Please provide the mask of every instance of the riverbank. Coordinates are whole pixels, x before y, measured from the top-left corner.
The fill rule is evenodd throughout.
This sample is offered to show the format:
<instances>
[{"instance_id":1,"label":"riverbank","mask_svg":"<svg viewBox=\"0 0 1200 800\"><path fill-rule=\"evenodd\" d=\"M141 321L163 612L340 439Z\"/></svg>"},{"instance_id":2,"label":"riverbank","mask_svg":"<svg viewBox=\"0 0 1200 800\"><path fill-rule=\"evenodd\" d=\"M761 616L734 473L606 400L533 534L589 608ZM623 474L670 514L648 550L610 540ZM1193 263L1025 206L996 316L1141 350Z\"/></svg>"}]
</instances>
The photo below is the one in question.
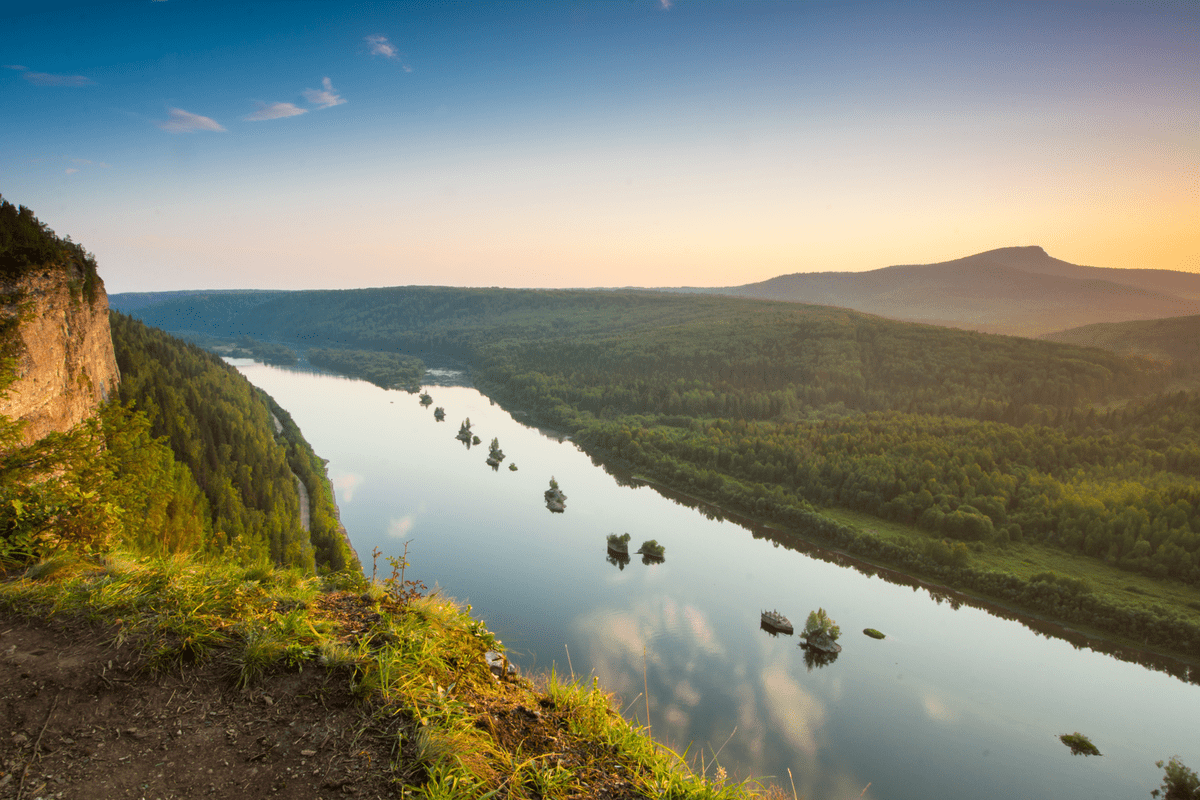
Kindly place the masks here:
<instances>
[{"instance_id":1,"label":"riverbank","mask_svg":"<svg viewBox=\"0 0 1200 800\"><path fill-rule=\"evenodd\" d=\"M840 563L853 567L852 561L908 579L897 581L926 587L933 596L957 594L961 600L1001 616L1017 619L1032 629L1171 674L1185 681L1200 682L1200 623L1169 612L1136 586L1153 582L1144 576L1124 575L1126 585L1134 587L1119 599L1086 579L1095 575L1094 566L1080 577L1077 570L1060 567L1066 574L1044 571L1026 575L1003 570L1004 558L987 561L980 557L985 551L919 534L913 538L934 543L964 559L941 564L935 551L876 535L877 528L851 524L841 519L851 512L800 512L801 525L783 525L741 509L733 510L700 497L692 498L751 524L785 546L822 557L818 551L830 553ZM1054 554L1057 565L1072 559L1068 554ZM660 490L678 491L674 488L643 478ZM871 519L873 526L889 525L886 521ZM1197 610L1194 605L1180 611Z\"/></svg>"},{"instance_id":2,"label":"riverbank","mask_svg":"<svg viewBox=\"0 0 1200 800\"><path fill-rule=\"evenodd\" d=\"M6 577L0 586L0 692L12 733L0 739L0 797L33 797L49 793L176 797L216 792L237 797L284 793L289 797L384 796L473 797L742 798L785 795L750 783L727 784L718 765L700 774L624 720L594 680L585 685L552 673L534 682L490 666L486 653L503 649L481 622L446 598L397 597L394 581L371 586L352 574L318 579L295 570L232 566L194 556L143 558L115 552L98 557L56 559Z\"/></svg>"},{"instance_id":3,"label":"riverbank","mask_svg":"<svg viewBox=\"0 0 1200 800\"><path fill-rule=\"evenodd\" d=\"M1030 559L1017 570L1012 554L1032 544L993 545L944 539L913 528L906 536L897 533L898 524L860 514L851 522L842 510L819 510L778 486L747 483L722 474L715 492L705 490L713 480L705 468L646 450L637 451L645 458L634 461L602 445L595 432L606 423L583 421L571 433L578 447L613 474L637 475L658 488L689 497L706 506L749 521L786 546L797 544L831 550L932 586L939 586L997 610L1000 616L1019 618L1043 634L1058 626L1062 637L1077 644L1085 636L1098 650L1168 672L1186 681L1200 682L1200 590L1184 586L1179 592L1155 591L1150 587L1165 587L1165 582L1054 551L1054 558ZM534 411L514 407L503 386L487 385L479 387L512 413L522 412L526 419L564 429L563 419L542 420ZM1096 569L1106 569L1116 576L1094 581ZM1052 548L1041 545L1039 552L1052 553ZM1039 561L1055 566L1035 568ZM1079 562L1087 566L1080 576Z\"/></svg>"}]
</instances>

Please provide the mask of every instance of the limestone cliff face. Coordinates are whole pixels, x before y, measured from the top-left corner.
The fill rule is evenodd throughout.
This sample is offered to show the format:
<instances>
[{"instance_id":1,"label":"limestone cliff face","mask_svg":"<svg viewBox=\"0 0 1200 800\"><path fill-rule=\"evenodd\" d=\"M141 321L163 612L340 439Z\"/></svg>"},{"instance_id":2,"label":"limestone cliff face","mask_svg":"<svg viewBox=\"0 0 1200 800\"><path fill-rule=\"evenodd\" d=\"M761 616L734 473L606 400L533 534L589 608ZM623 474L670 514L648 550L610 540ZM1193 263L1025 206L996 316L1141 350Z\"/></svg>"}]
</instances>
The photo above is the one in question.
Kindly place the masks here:
<instances>
[{"instance_id":1,"label":"limestone cliff face","mask_svg":"<svg viewBox=\"0 0 1200 800\"><path fill-rule=\"evenodd\" d=\"M107 294L98 279L92 300L87 297L83 272L73 267L47 266L16 277L0 274L0 320L16 320L11 351L16 359L16 379L0 402L0 414L28 421L23 433L27 444L53 431L63 432L96 413L98 406L115 392L120 377L111 340Z\"/></svg>"}]
</instances>

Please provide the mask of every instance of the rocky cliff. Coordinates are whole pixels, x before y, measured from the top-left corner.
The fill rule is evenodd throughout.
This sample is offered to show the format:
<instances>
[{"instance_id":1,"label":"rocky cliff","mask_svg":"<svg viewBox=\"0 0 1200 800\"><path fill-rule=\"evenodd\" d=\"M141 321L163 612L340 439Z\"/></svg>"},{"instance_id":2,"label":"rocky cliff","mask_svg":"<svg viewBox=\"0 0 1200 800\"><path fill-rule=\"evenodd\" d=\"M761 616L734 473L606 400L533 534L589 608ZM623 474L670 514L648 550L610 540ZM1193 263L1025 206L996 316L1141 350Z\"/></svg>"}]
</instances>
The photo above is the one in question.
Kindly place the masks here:
<instances>
[{"instance_id":1,"label":"rocky cliff","mask_svg":"<svg viewBox=\"0 0 1200 800\"><path fill-rule=\"evenodd\" d=\"M0 324L7 329L5 352L15 359L15 380L0 399L0 415L26 420L24 437L27 444L53 431L66 431L93 414L115 389L120 378L111 340L107 294L98 278L90 287L82 269L75 266L45 266L16 276L0 273Z\"/></svg>"}]
</instances>

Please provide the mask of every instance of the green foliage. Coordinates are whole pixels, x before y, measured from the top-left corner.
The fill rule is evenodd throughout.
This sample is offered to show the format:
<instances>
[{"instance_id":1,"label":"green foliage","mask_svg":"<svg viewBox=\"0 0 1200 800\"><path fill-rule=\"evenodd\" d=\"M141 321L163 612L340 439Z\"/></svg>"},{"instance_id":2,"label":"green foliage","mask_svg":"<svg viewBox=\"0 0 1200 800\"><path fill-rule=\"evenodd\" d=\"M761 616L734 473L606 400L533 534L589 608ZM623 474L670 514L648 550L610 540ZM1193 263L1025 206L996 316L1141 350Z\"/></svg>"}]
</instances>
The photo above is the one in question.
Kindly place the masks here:
<instances>
[{"instance_id":1,"label":"green foliage","mask_svg":"<svg viewBox=\"0 0 1200 800\"><path fill-rule=\"evenodd\" d=\"M229 350L226 354L232 357L252 358L266 364L285 366L292 366L299 362L295 352L288 347L284 345L259 341L250 337L240 337L237 342L235 347Z\"/></svg>"},{"instance_id":2,"label":"green foliage","mask_svg":"<svg viewBox=\"0 0 1200 800\"><path fill-rule=\"evenodd\" d=\"M865 628L863 631L864 634L872 638L880 640L886 638L886 635L876 629L870 628Z\"/></svg>"},{"instance_id":3,"label":"green foliage","mask_svg":"<svg viewBox=\"0 0 1200 800\"><path fill-rule=\"evenodd\" d=\"M318 501L324 495L311 454L300 451L293 425L290 437L277 437L270 403L235 370L210 353L161 333L123 315L111 315L114 347L122 376L120 400L144 413L150 421L150 435L164 438L175 458L189 469L206 500L209 519L204 547L215 552L226 552L248 562L264 559L308 569L315 567L315 553L299 514L299 501L292 464ZM337 537L328 504L317 502L318 538L322 544L323 566L338 570L347 564L345 549L334 543Z\"/></svg>"},{"instance_id":4,"label":"green foliage","mask_svg":"<svg viewBox=\"0 0 1200 800\"><path fill-rule=\"evenodd\" d=\"M392 353L361 350L314 348L308 351L307 356L310 364L353 377L361 378L384 389L403 389L414 392L419 388L425 367L421 359Z\"/></svg>"},{"instance_id":5,"label":"green foliage","mask_svg":"<svg viewBox=\"0 0 1200 800\"><path fill-rule=\"evenodd\" d=\"M1174 756L1164 765L1163 761L1156 762L1157 767L1164 769L1163 783L1161 787L1151 792L1153 797L1161 797L1165 800L1200 800L1200 776L1181 762L1178 756Z\"/></svg>"},{"instance_id":6,"label":"green foliage","mask_svg":"<svg viewBox=\"0 0 1200 800\"><path fill-rule=\"evenodd\" d=\"M637 551L640 554L655 559L662 559L665 555L665 546L661 545L654 538L643 542Z\"/></svg>"},{"instance_id":7,"label":"green foliage","mask_svg":"<svg viewBox=\"0 0 1200 800\"><path fill-rule=\"evenodd\" d=\"M15 276L51 265L61 265L73 268L81 275L82 289L89 301L94 301L99 283L94 256L69 238L60 238L27 207L14 205L0 197L0 273Z\"/></svg>"},{"instance_id":8,"label":"green foliage","mask_svg":"<svg viewBox=\"0 0 1200 800\"><path fill-rule=\"evenodd\" d=\"M1068 734L1063 734L1058 737L1062 743L1066 745L1070 748L1072 755L1097 756L1103 755L1100 752L1087 736L1078 732Z\"/></svg>"},{"instance_id":9,"label":"green foliage","mask_svg":"<svg viewBox=\"0 0 1200 800\"><path fill-rule=\"evenodd\" d=\"M265 393L259 392L261 397L268 405L281 430L279 437L286 449L288 466L305 487L309 496L310 523L308 532L316 564L323 572L341 572L346 570L361 574L362 567L349 543L348 535L340 521L332 486L328 478L325 462L314 452L290 414Z\"/></svg>"},{"instance_id":10,"label":"green foliage","mask_svg":"<svg viewBox=\"0 0 1200 800\"><path fill-rule=\"evenodd\" d=\"M810 613L807 618L804 631L802 635L806 638L822 637L835 642L840 636L840 628L822 607Z\"/></svg>"}]
</instances>

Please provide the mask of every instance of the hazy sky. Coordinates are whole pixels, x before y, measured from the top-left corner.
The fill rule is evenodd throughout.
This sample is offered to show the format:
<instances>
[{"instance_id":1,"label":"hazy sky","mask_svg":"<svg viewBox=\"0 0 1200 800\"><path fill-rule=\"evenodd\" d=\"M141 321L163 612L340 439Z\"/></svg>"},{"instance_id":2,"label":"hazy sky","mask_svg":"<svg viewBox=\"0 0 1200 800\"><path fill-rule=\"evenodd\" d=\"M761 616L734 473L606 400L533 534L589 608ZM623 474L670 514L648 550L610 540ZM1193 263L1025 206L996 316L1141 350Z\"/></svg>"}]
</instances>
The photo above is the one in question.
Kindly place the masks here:
<instances>
[{"instance_id":1,"label":"hazy sky","mask_svg":"<svg viewBox=\"0 0 1200 800\"><path fill-rule=\"evenodd\" d=\"M527 286L736 285L793 272L872 269L899 263L931 263L1003 246L1039 244L1059 259L1096 266L1200 270L1200 2L925 3L660 0L462 3L172 0L0 2L0 193L95 252L110 292L187 288L302 288L426 284Z\"/></svg>"}]
</instances>

